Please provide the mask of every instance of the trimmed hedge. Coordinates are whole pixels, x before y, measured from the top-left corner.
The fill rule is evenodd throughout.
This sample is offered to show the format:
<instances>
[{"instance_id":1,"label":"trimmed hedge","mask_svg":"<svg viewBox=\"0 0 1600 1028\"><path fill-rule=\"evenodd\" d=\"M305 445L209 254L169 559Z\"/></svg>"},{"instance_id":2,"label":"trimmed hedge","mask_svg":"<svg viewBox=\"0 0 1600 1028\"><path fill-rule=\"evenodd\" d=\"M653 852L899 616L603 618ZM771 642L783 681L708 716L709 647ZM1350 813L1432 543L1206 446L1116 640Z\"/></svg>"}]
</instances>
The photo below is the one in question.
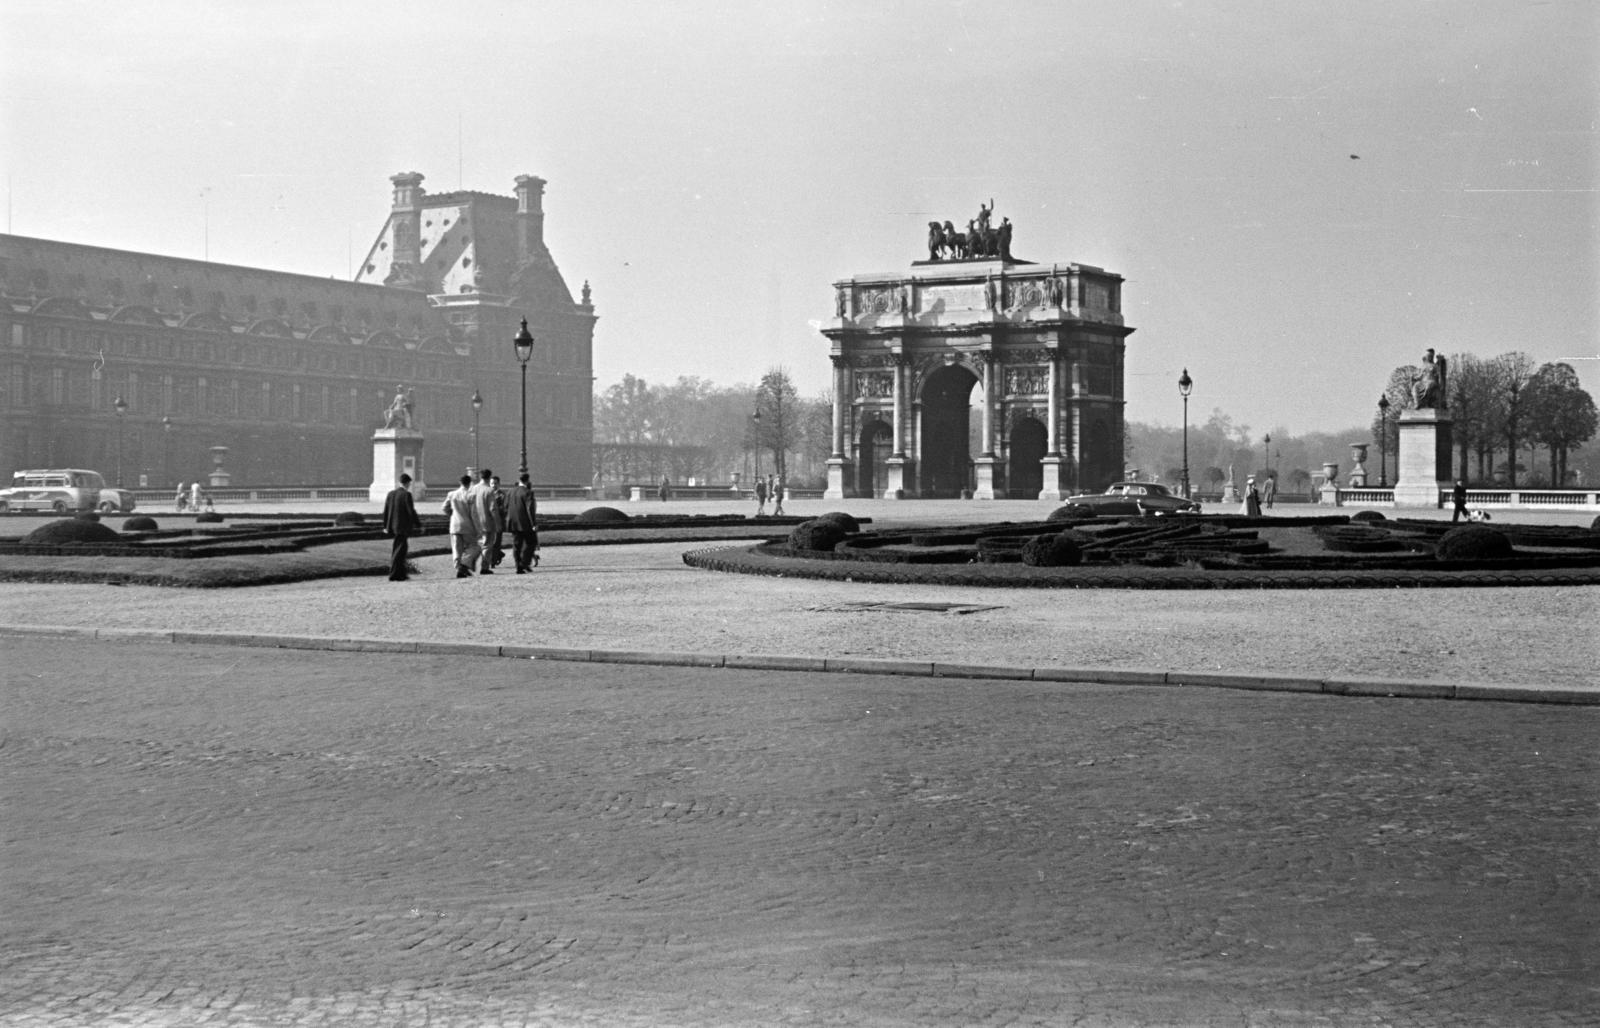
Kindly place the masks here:
<instances>
[{"instance_id":1,"label":"trimmed hedge","mask_svg":"<svg viewBox=\"0 0 1600 1028\"><path fill-rule=\"evenodd\" d=\"M1021 559L1023 564L1034 567L1066 567L1081 564L1083 557L1082 550L1076 538L1066 532L1056 534L1035 536L1021 547Z\"/></svg>"},{"instance_id":2,"label":"trimmed hedge","mask_svg":"<svg viewBox=\"0 0 1600 1028\"><path fill-rule=\"evenodd\" d=\"M1478 524L1456 527L1444 534L1438 542L1435 555L1441 561L1503 560L1515 555L1509 538L1501 531Z\"/></svg>"},{"instance_id":3,"label":"trimmed hedge","mask_svg":"<svg viewBox=\"0 0 1600 1028\"><path fill-rule=\"evenodd\" d=\"M578 523L609 523L624 522L630 520L630 516L626 513L613 507L602 506L589 508L579 513L573 520Z\"/></svg>"},{"instance_id":4,"label":"trimmed hedge","mask_svg":"<svg viewBox=\"0 0 1600 1028\"><path fill-rule=\"evenodd\" d=\"M224 520L222 515L209 511L198 514L195 519L197 523L220 523Z\"/></svg>"},{"instance_id":5,"label":"trimmed hedge","mask_svg":"<svg viewBox=\"0 0 1600 1028\"><path fill-rule=\"evenodd\" d=\"M30 545L47 545L69 543L82 544L115 543L121 541L118 533L97 521L75 518L70 518L48 522L24 536L20 542Z\"/></svg>"},{"instance_id":6,"label":"trimmed hedge","mask_svg":"<svg viewBox=\"0 0 1600 1028\"><path fill-rule=\"evenodd\" d=\"M788 535L788 547L797 550L831 552L848 534L842 523L836 520L826 520L818 518L806 521L794 527Z\"/></svg>"},{"instance_id":7,"label":"trimmed hedge","mask_svg":"<svg viewBox=\"0 0 1600 1028\"><path fill-rule=\"evenodd\" d=\"M854 516L842 511L831 511L821 515L815 520L824 521L831 521L840 525L846 533L853 534L860 532L860 524Z\"/></svg>"},{"instance_id":8,"label":"trimmed hedge","mask_svg":"<svg viewBox=\"0 0 1600 1028\"><path fill-rule=\"evenodd\" d=\"M1356 513L1351 516L1351 521L1377 521L1379 522L1387 520L1386 516L1381 512L1374 510L1363 510Z\"/></svg>"},{"instance_id":9,"label":"trimmed hedge","mask_svg":"<svg viewBox=\"0 0 1600 1028\"><path fill-rule=\"evenodd\" d=\"M153 532L159 529L158 523L150 516L140 515L128 519L124 524L124 532Z\"/></svg>"},{"instance_id":10,"label":"trimmed hedge","mask_svg":"<svg viewBox=\"0 0 1600 1028\"><path fill-rule=\"evenodd\" d=\"M354 511L344 511L335 516L334 521L334 526L339 526L360 525L364 523L365 519L362 513Z\"/></svg>"},{"instance_id":11,"label":"trimmed hedge","mask_svg":"<svg viewBox=\"0 0 1600 1028\"><path fill-rule=\"evenodd\" d=\"M1056 508L1049 513L1046 520L1050 522L1092 520L1096 517L1095 511L1088 508L1068 504Z\"/></svg>"}]
</instances>

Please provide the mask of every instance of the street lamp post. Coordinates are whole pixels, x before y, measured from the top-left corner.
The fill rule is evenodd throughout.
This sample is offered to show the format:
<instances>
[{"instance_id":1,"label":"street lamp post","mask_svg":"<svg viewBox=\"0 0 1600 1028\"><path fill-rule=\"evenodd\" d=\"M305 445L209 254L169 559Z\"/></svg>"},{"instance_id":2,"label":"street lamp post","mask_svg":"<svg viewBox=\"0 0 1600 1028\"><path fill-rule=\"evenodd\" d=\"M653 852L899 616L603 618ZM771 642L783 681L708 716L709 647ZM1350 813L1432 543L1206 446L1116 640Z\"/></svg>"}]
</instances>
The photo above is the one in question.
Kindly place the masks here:
<instances>
[{"instance_id":1,"label":"street lamp post","mask_svg":"<svg viewBox=\"0 0 1600 1028\"><path fill-rule=\"evenodd\" d=\"M758 405L753 411L751 416L754 426L753 430L754 438L755 464L755 479L760 481L761 445L760 429L761 427L762 415Z\"/></svg>"},{"instance_id":2,"label":"street lamp post","mask_svg":"<svg viewBox=\"0 0 1600 1028\"><path fill-rule=\"evenodd\" d=\"M518 476L528 474L526 428L526 371L535 341L528 328L527 318L523 317L519 331L513 339L515 354L521 368L521 457Z\"/></svg>"},{"instance_id":3,"label":"street lamp post","mask_svg":"<svg viewBox=\"0 0 1600 1028\"><path fill-rule=\"evenodd\" d=\"M113 406L117 416L117 484L119 488L123 486L123 421L128 405L120 394L114 400Z\"/></svg>"},{"instance_id":4,"label":"street lamp post","mask_svg":"<svg viewBox=\"0 0 1600 1028\"><path fill-rule=\"evenodd\" d=\"M163 485L170 483L170 439L173 426L169 416L164 416L162 420L163 438Z\"/></svg>"},{"instance_id":5,"label":"street lamp post","mask_svg":"<svg viewBox=\"0 0 1600 1028\"><path fill-rule=\"evenodd\" d=\"M1387 434L1387 414L1391 404L1386 394L1379 397L1378 406L1380 413L1380 488L1387 488L1387 456L1386 452Z\"/></svg>"},{"instance_id":6,"label":"street lamp post","mask_svg":"<svg viewBox=\"0 0 1600 1028\"><path fill-rule=\"evenodd\" d=\"M1264 435L1264 458L1265 471L1270 478L1271 466L1271 438L1270 433Z\"/></svg>"},{"instance_id":7,"label":"street lamp post","mask_svg":"<svg viewBox=\"0 0 1600 1028\"><path fill-rule=\"evenodd\" d=\"M1191 490L1187 443L1188 425L1187 408L1188 400L1193 383L1185 367L1178 381L1178 385L1183 401L1183 454L1182 477L1182 493L1185 498L1189 498Z\"/></svg>"},{"instance_id":8,"label":"street lamp post","mask_svg":"<svg viewBox=\"0 0 1600 1028\"><path fill-rule=\"evenodd\" d=\"M477 472L481 466L479 449L480 429L480 414L483 402L480 392L475 388L470 401L474 415L474 424L472 429L474 452L473 474Z\"/></svg>"}]
</instances>

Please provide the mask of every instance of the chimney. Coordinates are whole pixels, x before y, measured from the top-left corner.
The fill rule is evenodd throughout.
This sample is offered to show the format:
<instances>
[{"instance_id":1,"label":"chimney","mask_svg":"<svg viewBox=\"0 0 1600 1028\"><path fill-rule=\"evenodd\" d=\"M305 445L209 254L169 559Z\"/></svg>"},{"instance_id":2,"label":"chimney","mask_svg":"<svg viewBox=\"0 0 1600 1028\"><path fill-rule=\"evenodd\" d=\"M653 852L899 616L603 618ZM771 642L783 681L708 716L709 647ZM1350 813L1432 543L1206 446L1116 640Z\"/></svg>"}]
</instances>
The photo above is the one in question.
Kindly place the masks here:
<instances>
[{"instance_id":1,"label":"chimney","mask_svg":"<svg viewBox=\"0 0 1600 1028\"><path fill-rule=\"evenodd\" d=\"M384 284L406 288L421 288L420 208L425 194L421 184L424 178L420 173L408 172L390 177L394 187L391 220L393 227L393 252L390 272Z\"/></svg>"},{"instance_id":2,"label":"chimney","mask_svg":"<svg viewBox=\"0 0 1600 1028\"><path fill-rule=\"evenodd\" d=\"M519 263L527 262L544 249L543 232L544 213L542 207L542 198L546 180L532 175L520 175L515 180L515 194L517 201L517 258Z\"/></svg>"}]
</instances>

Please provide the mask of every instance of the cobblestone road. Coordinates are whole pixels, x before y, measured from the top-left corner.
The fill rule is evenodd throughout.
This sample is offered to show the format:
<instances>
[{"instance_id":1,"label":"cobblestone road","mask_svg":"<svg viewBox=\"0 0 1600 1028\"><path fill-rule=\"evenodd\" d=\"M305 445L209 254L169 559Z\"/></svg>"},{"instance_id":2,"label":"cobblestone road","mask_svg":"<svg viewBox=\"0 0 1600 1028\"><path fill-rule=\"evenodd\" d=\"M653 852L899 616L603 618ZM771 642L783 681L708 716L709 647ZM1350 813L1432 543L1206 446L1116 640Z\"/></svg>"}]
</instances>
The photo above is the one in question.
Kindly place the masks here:
<instances>
[{"instance_id":1,"label":"cobblestone road","mask_svg":"<svg viewBox=\"0 0 1600 1028\"><path fill-rule=\"evenodd\" d=\"M1600 712L1592 708L645 667L9 639L0 673L0 870L4 874L0 1025L684 1025L1580 1025L1600 1017L1597 861Z\"/></svg>"}]
</instances>

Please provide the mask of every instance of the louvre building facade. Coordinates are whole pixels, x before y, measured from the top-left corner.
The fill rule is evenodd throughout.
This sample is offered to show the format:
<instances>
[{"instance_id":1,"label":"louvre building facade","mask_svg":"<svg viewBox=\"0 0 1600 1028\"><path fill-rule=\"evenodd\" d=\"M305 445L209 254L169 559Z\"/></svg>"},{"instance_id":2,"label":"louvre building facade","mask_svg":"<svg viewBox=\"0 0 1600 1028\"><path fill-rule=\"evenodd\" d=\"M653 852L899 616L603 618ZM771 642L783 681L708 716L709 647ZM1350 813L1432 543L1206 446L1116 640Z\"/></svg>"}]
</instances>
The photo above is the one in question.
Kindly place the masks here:
<instances>
[{"instance_id":1,"label":"louvre building facade","mask_svg":"<svg viewBox=\"0 0 1600 1028\"><path fill-rule=\"evenodd\" d=\"M163 488L210 473L214 447L228 447L224 461L234 486L365 485L372 479L371 437L400 384L412 390L416 425L425 435L429 485L447 485L480 457L510 480L521 450L520 373L512 341L524 317L537 342L527 369L527 439L530 473L536 484L588 483L590 475L593 330L596 318L586 282L576 301L543 241L543 179L520 175L512 197L468 191L428 195L418 173L394 175L392 210L353 282L0 234L0 474L33 467L90 467L131 487ZM476 417L470 400L476 390L483 399Z\"/></svg>"}]
</instances>

